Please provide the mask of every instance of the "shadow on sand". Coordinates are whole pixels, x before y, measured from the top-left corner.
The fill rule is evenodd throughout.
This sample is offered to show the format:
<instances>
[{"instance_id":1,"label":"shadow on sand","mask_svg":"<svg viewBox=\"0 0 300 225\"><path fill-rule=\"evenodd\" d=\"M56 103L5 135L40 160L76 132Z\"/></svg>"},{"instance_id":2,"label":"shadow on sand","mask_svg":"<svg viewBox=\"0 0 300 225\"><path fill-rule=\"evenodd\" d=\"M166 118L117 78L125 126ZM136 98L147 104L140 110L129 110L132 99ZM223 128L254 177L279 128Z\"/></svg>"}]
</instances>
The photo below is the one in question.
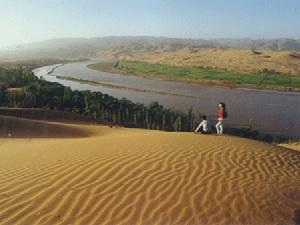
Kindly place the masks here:
<instances>
[{"instance_id":1,"label":"shadow on sand","mask_svg":"<svg viewBox=\"0 0 300 225\"><path fill-rule=\"evenodd\" d=\"M295 225L300 225L300 208L295 211L294 216Z\"/></svg>"},{"instance_id":2,"label":"shadow on sand","mask_svg":"<svg viewBox=\"0 0 300 225\"><path fill-rule=\"evenodd\" d=\"M79 127L68 125L63 124L40 121L25 119L18 118L7 116L0 116L0 138L83 138L88 137L92 135L92 133L84 129L80 129Z\"/></svg>"}]
</instances>

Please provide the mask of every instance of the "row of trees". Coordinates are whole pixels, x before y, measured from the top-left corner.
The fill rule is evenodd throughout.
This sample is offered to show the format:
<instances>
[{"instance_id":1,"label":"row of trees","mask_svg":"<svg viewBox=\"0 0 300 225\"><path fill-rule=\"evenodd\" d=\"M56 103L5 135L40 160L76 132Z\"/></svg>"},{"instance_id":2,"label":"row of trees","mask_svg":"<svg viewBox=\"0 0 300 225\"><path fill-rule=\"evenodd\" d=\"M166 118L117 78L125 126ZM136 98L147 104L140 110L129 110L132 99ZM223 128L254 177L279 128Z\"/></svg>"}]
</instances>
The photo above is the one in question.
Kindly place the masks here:
<instances>
[{"instance_id":1,"label":"row of trees","mask_svg":"<svg viewBox=\"0 0 300 225\"><path fill-rule=\"evenodd\" d=\"M9 69L0 68L0 106L32 108L41 108L58 110L80 114L100 122L112 122L123 126L172 131L189 131L194 130L200 119L199 113L193 113L192 108L189 109L188 113L177 112L166 109L156 102L152 102L148 106L134 103L126 99L117 99L111 96L99 92L81 91L73 91L69 88L57 83L52 83L36 78L32 72L28 69L19 67L21 68ZM11 88L22 88L17 91L7 91Z\"/></svg>"}]
</instances>

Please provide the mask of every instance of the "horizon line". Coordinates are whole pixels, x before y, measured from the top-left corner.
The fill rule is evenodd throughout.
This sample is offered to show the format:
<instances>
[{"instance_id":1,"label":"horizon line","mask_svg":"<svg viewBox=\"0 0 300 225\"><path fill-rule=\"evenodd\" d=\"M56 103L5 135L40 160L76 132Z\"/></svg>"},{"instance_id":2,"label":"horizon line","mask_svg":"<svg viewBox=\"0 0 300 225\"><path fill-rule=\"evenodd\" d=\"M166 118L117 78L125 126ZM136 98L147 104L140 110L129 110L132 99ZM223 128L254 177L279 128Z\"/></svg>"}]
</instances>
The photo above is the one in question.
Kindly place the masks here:
<instances>
[{"instance_id":1,"label":"horizon line","mask_svg":"<svg viewBox=\"0 0 300 225\"><path fill-rule=\"evenodd\" d=\"M264 41L273 40L279 40L283 39L296 40L300 40L300 37L278 37L264 38L238 37L229 37L209 38L204 38L198 37L200 38L190 37L179 37L173 36L153 35L105 35L101 36L81 37L69 37L71 36L49 38L45 39L36 40L28 42L5 46L6 45L0 46L0 50L2 49L6 49L15 48L21 46L27 45L44 42L56 40L71 39L87 39L108 38L158 38L173 39L192 40L202 40L206 41L223 40L244 40L257 41L266 40Z\"/></svg>"}]
</instances>

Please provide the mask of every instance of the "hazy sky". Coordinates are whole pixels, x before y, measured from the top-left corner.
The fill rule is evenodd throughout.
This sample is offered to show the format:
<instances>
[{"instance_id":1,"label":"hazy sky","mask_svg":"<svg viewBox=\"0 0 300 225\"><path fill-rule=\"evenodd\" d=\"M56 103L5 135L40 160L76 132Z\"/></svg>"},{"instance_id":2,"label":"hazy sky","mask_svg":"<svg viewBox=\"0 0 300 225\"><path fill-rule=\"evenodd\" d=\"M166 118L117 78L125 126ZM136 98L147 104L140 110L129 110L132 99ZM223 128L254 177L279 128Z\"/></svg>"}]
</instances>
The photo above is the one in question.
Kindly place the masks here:
<instances>
[{"instance_id":1,"label":"hazy sky","mask_svg":"<svg viewBox=\"0 0 300 225\"><path fill-rule=\"evenodd\" d=\"M300 0L0 0L0 47L25 43L40 40L62 37L88 37L114 35L143 35L177 37L198 38L221 38L225 37L236 38L248 37L253 38L276 38L281 37L300 38Z\"/></svg>"}]
</instances>

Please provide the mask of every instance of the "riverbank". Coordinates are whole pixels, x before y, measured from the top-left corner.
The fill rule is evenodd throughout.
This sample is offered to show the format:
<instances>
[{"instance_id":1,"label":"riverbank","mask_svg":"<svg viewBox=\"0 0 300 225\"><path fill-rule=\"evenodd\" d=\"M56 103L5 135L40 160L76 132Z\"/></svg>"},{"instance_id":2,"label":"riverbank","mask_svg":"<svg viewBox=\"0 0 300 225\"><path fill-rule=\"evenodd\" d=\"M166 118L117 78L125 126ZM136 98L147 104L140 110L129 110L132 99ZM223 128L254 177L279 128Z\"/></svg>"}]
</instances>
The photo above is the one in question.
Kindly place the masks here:
<instances>
[{"instance_id":1,"label":"riverbank","mask_svg":"<svg viewBox=\"0 0 300 225\"><path fill-rule=\"evenodd\" d=\"M299 107L300 102L299 93L284 92L246 89L238 88L230 88L206 85L195 84L184 82L164 81L151 79L147 79L137 76L127 76L109 73L88 69L87 65L101 62L101 59L82 63L70 63L58 68L50 75L47 74L55 65L38 69L34 71L35 75L51 82L59 83L74 90L89 90L92 92L101 92L119 99L125 98L130 100L135 103L147 105L155 101L159 102L165 108L177 111L186 112L192 106L194 112L198 111L207 114L211 120L214 118L216 110L216 104L222 101L226 102L230 116L226 122L225 127L242 128L248 128L249 126L260 133L265 134L278 135L283 134L292 137L299 137L298 126L299 128L299 121L294 119L299 113ZM78 80L76 81L59 79L55 76L64 76ZM151 90L151 92L144 92L143 89ZM292 106L296 109L289 110ZM141 89L139 92L134 89ZM104 58L102 62L107 62ZM272 117L269 116L272 111Z\"/></svg>"},{"instance_id":2,"label":"riverbank","mask_svg":"<svg viewBox=\"0 0 300 225\"><path fill-rule=\"evenodd\" d=\"M264 142L271 143L275 144L286 143L292 140L298 140L298 138L289 136L285 134L276 135L272 135L267 133L261 133L256 130L251 129L251 124L248 124L248 126L241 128L230 127L226 126L226 133L231 134L229 135L235 136L242 137L255 140L259 140ZM180 95L172 93L165 92L161 92L149 90L131 88L123 86L119 86L103 83L81 79L77 79L72 77L64 76L56 76L57 79L75 82L82 84L86 84L94 86L103 87L105 87L117 89L121 89L138 92L145 93L151 93L165 95L175 96L179 97L196 98L193 96L188 96ZM137 123L136 125L131 124L126 127L136 127Z\"/></svg>"},{"instance_id":3,"label":"riverbank","mask_svg":"<svg viewBox=\"0 0 300 225\"><path fill-rule=\"evenodd\" d=\"M7 68L15 68L24 67L28 68L32 70L42 67L47 66L59 64L63 65L68 63L83 62L88 61L88 59L87 58L75 59L62 59L48 58L50 59L45 58L47 59L43 59L17 60L0 60L0 67ZM52 71L53 72L56 68Z\"/></svg>"},{"instance_id":4,"label":"riverbank","mask_svg":"<svg viewBox=\"0 0 300 225\"><path fill-rule=\"evenodd\" d=\"M158 64L152 64L143 62L121 61L113 62L97 63L86 66L90 69L99 71L119 74L140 76L149 79L178 81L206 85L210 85L223 86L233 88L246 88L258 90L268 90L290 92L300 92L300 78L278 74L273 74L268 71L263 74L236 74L228 72L224 72L208 69L185 67L180 67Z\"/></svg>"},{"instance_id":5,"label":"riverbank","mask_svg":"<svg viewBox=\"0 0 300 225\"><path fill-rule=\"evenodd\" d=\"M132 51L112 52L112 54L105 54L109 57L114 56L121 61L135 61L153 64L159 64L191 68L202 68L220 71L229 71L236 74L260 74L267 69L276 73L281 74L295 76L300 76L300 58L298 56L300 52L290 51L280 51L264 50L260 51L225 48L226 49L218 48L184 48L180 49L155 51Z\"/></svg>"}]
</instances>

